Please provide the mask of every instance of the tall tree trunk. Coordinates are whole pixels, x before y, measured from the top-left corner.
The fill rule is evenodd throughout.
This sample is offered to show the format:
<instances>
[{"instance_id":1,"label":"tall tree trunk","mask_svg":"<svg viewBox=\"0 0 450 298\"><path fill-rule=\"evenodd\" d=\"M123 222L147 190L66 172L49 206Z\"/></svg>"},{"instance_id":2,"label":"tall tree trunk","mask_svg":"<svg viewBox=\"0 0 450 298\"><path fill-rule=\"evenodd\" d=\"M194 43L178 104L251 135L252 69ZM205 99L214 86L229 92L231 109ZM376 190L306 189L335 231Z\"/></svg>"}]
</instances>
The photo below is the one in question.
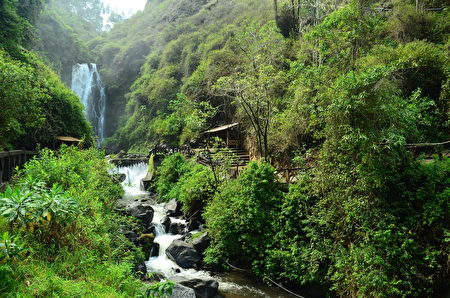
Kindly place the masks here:
<instances>
[{"instance_id":1,"label":"tall tree trunk","mask_svg":"<svg viewBox=\"0 0 450 298\"><path fill-rule=\"evenodd\" d=\"M297 27L298 21L297 23L296 9L295 0L291 0L291 7L292 17L293 29L292 29L294 34L297 34L298 29Z\"/></svg>"},{"instance_id":2,"label":"tall tree trunk","mask_svg":"<svg viewBox=\"0 0 450 298\"><path fill-rule=\"evenodd\" d=\"M274 12L274 16L277 26L278 24L278 0L273 0L273 2L274 8L273 6Z\"/></svg>"}]
</instances>

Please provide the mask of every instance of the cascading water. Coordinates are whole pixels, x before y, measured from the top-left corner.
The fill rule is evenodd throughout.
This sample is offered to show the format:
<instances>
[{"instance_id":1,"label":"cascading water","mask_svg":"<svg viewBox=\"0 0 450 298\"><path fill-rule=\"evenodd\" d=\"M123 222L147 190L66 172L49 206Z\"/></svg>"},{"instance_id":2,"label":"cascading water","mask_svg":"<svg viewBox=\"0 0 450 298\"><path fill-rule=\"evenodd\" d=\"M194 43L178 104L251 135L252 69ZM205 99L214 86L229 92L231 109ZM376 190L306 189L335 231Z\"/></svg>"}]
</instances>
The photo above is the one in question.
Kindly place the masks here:
<instances>
[{"instance_id":1,"label":"cascading water","mask_svg":"<svg viewBox=\"0 0 450 298\"><path fill-rule=\"evenodd\" d=\"M77 64L73 66L72 75L72 80L71 89L80 97L85 108L85 112L88 120L92 123L95 133L98 138L98 144L100 145L104 138L105 111L107 98L106 97L105 89L100 76L97 70L96 64L91 63L89 64L85 63L83 64Z\"/></svg>"},{"instance_id":2,"label":"cascading water","mask_svg":"<svg viewBox=\"0 0 450 298\"><path fill-rule=\"evenodd\" d=\"M181 238L181 235L174 235L166 232L161 223L161 219L165 216L165 204L155 204L151 205L154 210L154 215L152 223L155 227L155 237L154 242L159 243L159 253L157 257L151 257L146 263L148 271L162 274L165 278L180 277L188 279L196 279L207 280L214 279L219 282L219 290L226 298L249 297L275 297L280 298L290 297L289 295L250 279L248 275L235 273L226 273L220 276L213 276L210 272L192 269L183 269L167 257L166 250L174 240ZM115 171L126 175L125 181L122 184L124 188L125 192L124 200L128 200L135 201L143 197L148 196L148 192L141 190L141 180L146 176L148 167L146 163L142 163L126 167L119 167ZM186 222L184 221L170 216L171 222Z\"/></svg>"},{"instance_id":3,"label":"cascading water","mask_svg":"<svg viewBox=\"0 0 450 298\"><path fill-rule=\"evenodd\" d=\"M174 240L181 238L181 235L174 235L165 232L165 228L160 224L161 220L165 215L164 204L154 205L153 207L155 211L154 215L153 222L152 222L155 227L155 236L154 242L159 243L159 253L157 257L153 257L149 259L146 263L147 267L150 272L156 272L162 274L166 277L169 277L174 275L176 271L180 272L183 270L174 262L168 258L166 254L166 250Z\"/></svg>"}]
</instances>

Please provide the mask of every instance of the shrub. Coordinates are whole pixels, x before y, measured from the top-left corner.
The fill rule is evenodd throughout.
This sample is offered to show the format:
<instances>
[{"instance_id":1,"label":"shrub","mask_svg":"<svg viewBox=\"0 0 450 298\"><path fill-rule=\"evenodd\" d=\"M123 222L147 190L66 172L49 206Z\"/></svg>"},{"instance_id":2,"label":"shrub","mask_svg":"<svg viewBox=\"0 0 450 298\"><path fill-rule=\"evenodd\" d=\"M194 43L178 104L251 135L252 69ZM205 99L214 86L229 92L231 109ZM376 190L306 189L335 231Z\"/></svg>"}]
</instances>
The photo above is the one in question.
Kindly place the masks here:
<instances>
[{"instance_id":1,"label":"shrub","mask_svg":"<svg viewBox=\"0 0 450 298\"><path fill-rule=\"evenodd\" d=\"M129 219L115 213L113 209L116 202L123 194L121 186L113 182L107 171L108 164L102 153L94 149L85 150L63 146L59 152L42 150L39 156L27 163L14 179L14 184L4 192L0 201L0 232L9 228L20 236L22 246L28 249L28 257L22 262L18 262L13 266L0 268L0 277L6 276L4 284L0 283L0 287L8 284L4 292L6 296L16 292L20 296L37 296L90 297L94 296L133 297L143 294L141 289L143 285L133 274L132 269L135 263L143 262L143 255L120 231L122 227L129 225ZM27 285L23 285L22 272L26 272Z\"/></svg>"},{"instance_id":2,"label":"shrub","mask_svg":"<svg viewBox=\"0 0 450 298\"><path fill-rule=\"evenodd\" d=\"M167 201L173 198L179 198L179 189L176 185L180 178L186 173L190 171L191 165L187 161L183 155L176 153L165 158L161 164L157 169L156 190L159 196L163 201Z\"/></svg>"},{"instance_id":3,"label":"shrub","mask_svg":"<svg viewBox=\"0 0 450 298\"><path fill-rule=\"evenodd\" d=\"M61 230L61 227L66 226L71 223L79 211L76 203L74 199L67 196L59 185L55 184L51 189L46 189L41 186L31 185L31 188L17 186L13 188L9 187L6 189L5 193L1 194L0 205L0 209L1 215L5 216L9 223L11 232L14 227L24 228L32 232L36 229L40 229L40 234L51 233L57 230ZM51 238L56 235L47 235Z\"/></svg>"},{"instance_id":4,"label":"shrub","mask_svg":"<svg viewBox=\"0 0 450 298\"><path fill-rule=\"evenodd\" d=\"M179 190L179 197L178 197L183 204L183 210L185 214L190 215L197 211L203 210L207 202L213 195L216 187L214 177L212 171L208 168L199 164L193 166L192 170L186 173L181 177L176 186Z\"/></svg>"},{"instance_id":5,"label":"shrub","mask_svg":"<svg viewBox=\"0 0 450 298\"><path fill-rule=\"evenodd\" d=\"M25 251L25 249L17 243L17 239L11 236L8 232L4 232L2 236L2 238L0 238L0 264L7 263L14 263L22 259Z\"/></svg>"},{"instance_id":6,"label":"shrub","mask_svg":"<svg viewBox=\"0 0 450 298\"><path fill-rule=\"evenodd\" d=\"M248 167L237 179L226 182L218 191L208 205L204 214L207 226L213 240L211 247L207 249L206 258L207 262L214 263L232 256L240 256L245 255L257 269L259 262L264 254L265 248L270 242L273 236L273 232L271 228L271 223L280 210L281 194L275 182L275 170L269 164L252 162Z\"/></svg>"}]
</instances>

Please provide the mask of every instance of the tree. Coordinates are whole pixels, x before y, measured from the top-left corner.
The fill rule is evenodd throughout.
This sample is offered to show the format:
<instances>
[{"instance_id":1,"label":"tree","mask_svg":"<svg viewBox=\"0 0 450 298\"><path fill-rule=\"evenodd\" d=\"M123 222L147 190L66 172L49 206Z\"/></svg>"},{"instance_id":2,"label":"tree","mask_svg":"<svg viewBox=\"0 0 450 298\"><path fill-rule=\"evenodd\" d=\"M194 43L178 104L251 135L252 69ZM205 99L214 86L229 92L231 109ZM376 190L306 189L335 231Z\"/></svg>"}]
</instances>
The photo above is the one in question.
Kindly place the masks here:
<instances>
[{"instance_id":1,"label":"tree","mask_svg":"<svg viewBox=\"0 0 450 298\"><path fill-rule=\"evenodd\" d=\"M232 98L245 115L255 133L257 146L260 154L266 159L270 157L269 139L268 139L271 126L272 117L283 95L283 90L286 78L283 66L283 55L279 55L285 51L285 44L281 35L272 22L261 27L259 24L251 24L240 34L235 38L236 50L241 58L241 63L231 75L220 78L215 87L219 94Z\"/></svg>"},{"instance_id":2,"label":"tree","mask_svg":"<svg viewBox=\"0 0 450 298\"><path fill-rule=\"evenodd\" d=\"M280 3L282 3L280 16L278 13L278 4L275 8L277 12L276 19L277 23L285 36L289 35L295 38L300 37L306 30L309 25L314 26L318 25L326 16L338 8L341 0L285 0Z\"/></svg>"},{"instance_id":3,"label":"tree","mask_svg":"<svg viewBox=\"0 0 450 298\"><path fill-rule=\"evenodd\" d=\"M41 11L43 1L39 0L23 1L5 0L0 2L0 47L8 51L10 55L21 59L20 46L27 46L33 38L33 29L32 25Z\"/></svg>"},{"instance_id":4,"label":"tree","mask_svg":"<svg viewBox=\"0 0 450 298\"><path fill-rule=\"evenodd\" d=\"M69 135L80 138L86 136L90 143L91 128L83 114L83 107L78 97L60 82L56 75L47 67L32 53L21 52L24 59L29 61L29 64L14 60L4 52L0 50L0 107L0 148L23 148L34 149L37 144L48 146L52 145L56 136L61 135Z\"/></svg>"}]
</instances>

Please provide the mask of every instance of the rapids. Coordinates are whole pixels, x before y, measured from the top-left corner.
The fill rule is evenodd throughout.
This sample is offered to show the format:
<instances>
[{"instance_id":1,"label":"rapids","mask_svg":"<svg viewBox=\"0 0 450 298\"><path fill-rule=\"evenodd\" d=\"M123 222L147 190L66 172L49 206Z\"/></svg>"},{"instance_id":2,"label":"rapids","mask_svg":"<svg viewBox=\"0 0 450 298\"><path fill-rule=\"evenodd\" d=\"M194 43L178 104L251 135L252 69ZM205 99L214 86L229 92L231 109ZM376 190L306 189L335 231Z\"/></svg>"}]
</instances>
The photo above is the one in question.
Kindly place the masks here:
<instances>
[{"instance_id":1,"label":"rapids","mask_svg":"<svg viewBox=\"0 0 450 298\"><path fill-rule=\"evenodd\" d=\"M181 238L181 235L174 235L166 233L160 222L165 215L165 204L154 203L152 206L155 212L154 217L152 222L155 227L156 238L153 240L160 245L159 253L159 257L151 257L146 263L148 272L153 272L161 274L169 280L174 277L183 277L189 279L214 279L218 281L220 294L228 298L249 297L278 297L283 298L291 296L276 288L269 287L255 280L248 274L233 272L229 272L216 275L206 271L191 269L184 269L180 267L166 256L165 251L168 246L176 239ZM148 166L144 163L140 163L132 166L116 168L116 172L126 174L126 179L122 184L125 191L124 199L131 200L134 198L141 198L148 193L141 190L141 181L146 175ZM171 217L171 222L184 222L183 220ZM195 231L190 232L195 234Z\"/></svg>"}]
</instances>

